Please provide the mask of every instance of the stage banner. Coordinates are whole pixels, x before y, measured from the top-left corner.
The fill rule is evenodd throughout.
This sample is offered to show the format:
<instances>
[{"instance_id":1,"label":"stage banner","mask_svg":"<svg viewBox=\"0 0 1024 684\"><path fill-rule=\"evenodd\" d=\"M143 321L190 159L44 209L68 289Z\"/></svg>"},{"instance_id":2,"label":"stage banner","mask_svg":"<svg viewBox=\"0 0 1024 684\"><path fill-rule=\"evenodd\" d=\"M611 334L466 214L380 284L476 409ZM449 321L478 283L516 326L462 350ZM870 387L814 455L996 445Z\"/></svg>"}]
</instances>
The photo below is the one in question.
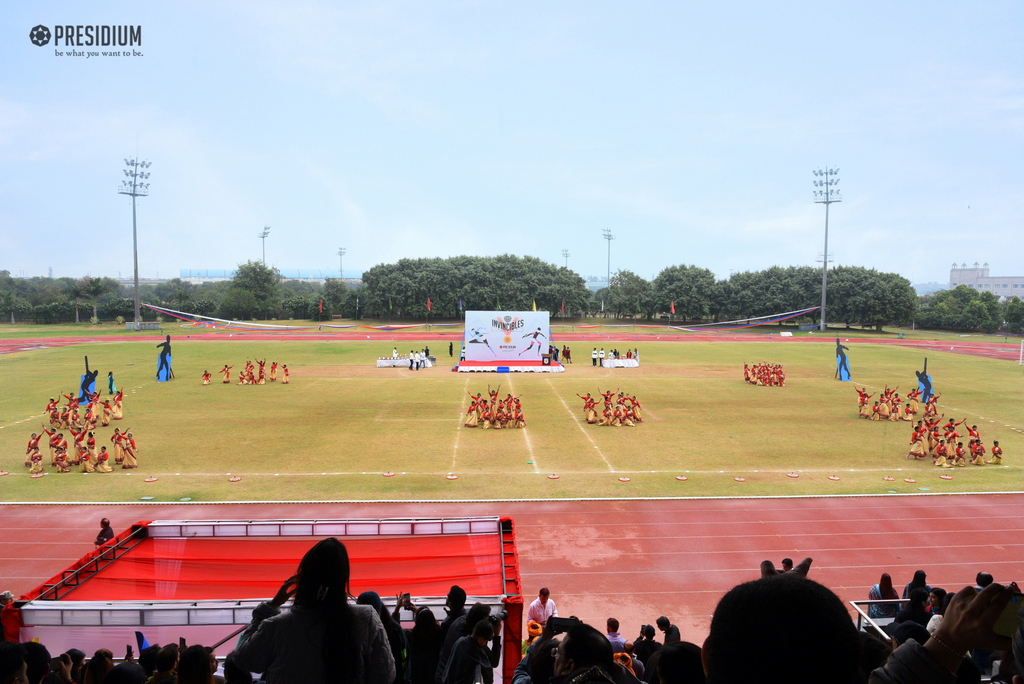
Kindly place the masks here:
<instances>
[{"instance_id":1,"label":"stage banner","mask_svg":"<svg viewBox=\"0 0 1024 684\"><path fill-rule=\"evenodd\" d=\"M465 357L467 361L486 362L504 361L508 362L523 361L540 362L542 355L547 352L550 340L550 329L549 312L545 311L465 311Z\"/></svg>"}]
</instances>

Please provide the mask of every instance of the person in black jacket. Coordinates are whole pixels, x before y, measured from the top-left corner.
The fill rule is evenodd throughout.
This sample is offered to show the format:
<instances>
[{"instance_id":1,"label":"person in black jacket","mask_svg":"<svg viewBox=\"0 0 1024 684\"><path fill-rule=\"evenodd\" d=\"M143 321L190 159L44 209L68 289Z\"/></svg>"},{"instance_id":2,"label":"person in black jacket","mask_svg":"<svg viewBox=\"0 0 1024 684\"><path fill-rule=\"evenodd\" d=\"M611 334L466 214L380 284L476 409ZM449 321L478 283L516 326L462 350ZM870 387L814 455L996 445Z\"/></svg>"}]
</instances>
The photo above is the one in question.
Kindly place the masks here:
<instances>
[{"instance_id":1,"label":"person in black jacket","mask_svg":"<svg viewBox=\"0 0 1024 684\"><path fill-rule=\"evenodd\" d=\"M465 605L467 597L466 593L462 588L453 584L448 594L445 608L447 615L440 625L442 640L446 637L448 631L454 621L466 614Z\"/></svg>"},{"instance_id":2,"label":"person in black jacket","mask_svg":"<svg viewBox=\"0 0 1024 684\"><path fill-rule=\"evenodd\" d=\"M434 684L442 684L442 679L455 644L461 638L470 636L476 624L487 619L490 613L490 607L482 603L476 603L466 614L453 621L445 637L443 646L439 657L437 670L435 671Z\"/></svg>"},{"instance_id":3,"label":"person in black jacket","mask_svg":"<svg viewBox=\"0 0 1024 684\"><path fill-rule=\"evenodd\" d=\"M432 612L429 608L420 608L415 614L415 624L411 630L405 630L409 649L410 673L410 684L433 684L441 649L444 641L440 627Z\"/></svg>"},{"instance_id":4,"label":"person in black jacket","mask_svg":"<svg viewBox=\"0 0 1024 684\"><path fill-rule=\"evenodd\" d=\"M493 669L497 667L500 659L500 638L501 622L497 621L492 624L490 620L485 619L476 623L470 636L460 638L454 645L446 668L442 676L442 684L472 684L481 680L486 684L493 684Z\"/></svg>"}]
</instances>

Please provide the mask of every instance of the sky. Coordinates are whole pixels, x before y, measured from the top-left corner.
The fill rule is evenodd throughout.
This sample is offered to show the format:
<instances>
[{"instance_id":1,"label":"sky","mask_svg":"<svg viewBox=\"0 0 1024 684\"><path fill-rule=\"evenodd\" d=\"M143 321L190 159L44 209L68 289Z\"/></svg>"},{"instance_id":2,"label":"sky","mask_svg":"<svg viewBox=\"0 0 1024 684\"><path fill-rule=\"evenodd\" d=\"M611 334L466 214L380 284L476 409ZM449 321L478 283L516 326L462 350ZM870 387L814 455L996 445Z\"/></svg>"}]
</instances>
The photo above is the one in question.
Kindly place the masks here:
<instances>
[{"instance_id":1,"label":"sky","mask_svg":"<svg viewBox=\"0 0 1024 684\"><path fill-rule=\"evenodd\" d=\"M261 255L260 231L269 224L265 260L282 269L336 269L343 246L346 275L404 258L523 253L568 266L586 277L610 270L628 269L648 279L669 265L696 264L726 279L732 272L780 266L820 266L826 209L813 201L814 168L838 168L842 201L829 209L828 250L834 263L898 272L914 282L947 282L952 262L989 262L992 275L1024 275L1021 240L1024 211L1024 60L1020 60L1024 7L1020 2L646 3L574 2L249 2L42 2L12 4L0 18L0 267L15 275L128 276L132 270L132 200L117 193L126 157L150 160L150 196L138 200L139 269L142 277L167 277L185 269L228 269ZM67 54L124 48L35 46L28 33L38 25L141 25L142 43L121 56Z\"/></svg>"}]
</instances>

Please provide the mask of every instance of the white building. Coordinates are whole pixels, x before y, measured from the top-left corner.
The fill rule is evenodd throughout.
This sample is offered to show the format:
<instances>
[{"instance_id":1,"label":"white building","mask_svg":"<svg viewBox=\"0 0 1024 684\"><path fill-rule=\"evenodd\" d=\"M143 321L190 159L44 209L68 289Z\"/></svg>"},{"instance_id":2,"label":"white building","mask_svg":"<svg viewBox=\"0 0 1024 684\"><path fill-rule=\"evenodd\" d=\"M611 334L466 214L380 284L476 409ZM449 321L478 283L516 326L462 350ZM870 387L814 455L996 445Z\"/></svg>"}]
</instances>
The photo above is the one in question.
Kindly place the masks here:
<instances>
[{"instance_id":1,"label":"white building","mask_svg":"<svg viewBox=\"0 0 1024 684\"><path fill-rule=\"evenodd\" d=\"M1001 298L1006 298L1014 296L1024 297L1024 276L1008 277L990 277L988 263L980 265L976 262L969 268L965 262L959 266L954 262L951 266L949 288L953 289L961 284L980 291L989 291Z\"/></svg>"}]
</instances>

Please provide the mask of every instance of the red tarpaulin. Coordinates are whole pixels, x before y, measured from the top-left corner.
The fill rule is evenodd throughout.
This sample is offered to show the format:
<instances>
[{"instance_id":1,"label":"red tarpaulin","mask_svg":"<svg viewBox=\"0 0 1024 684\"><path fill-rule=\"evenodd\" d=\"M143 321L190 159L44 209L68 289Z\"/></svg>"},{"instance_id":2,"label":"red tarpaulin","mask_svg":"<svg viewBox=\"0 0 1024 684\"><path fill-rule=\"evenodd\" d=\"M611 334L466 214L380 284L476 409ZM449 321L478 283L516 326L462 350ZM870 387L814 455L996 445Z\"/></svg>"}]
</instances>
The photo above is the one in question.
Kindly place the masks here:
<instances>
[{"instance_id":1,"label":"red tarpaulin","mask_svg":"<svg viewBox=\"0 0 1024 684\"><path fill-rule=\"evenodd\" d=\"M62 597L72 601L186 600L265 598L273 596L284 580L293 575L301 558L318 540L301 538L204 538L170 539L150 538L141 543L90 579ZM348 550L351 566L350 590L353 595L372 589L382 596L391 596L406 591L415 596L446 596L452 584L458 584L471 596L503 595L501 550L497 536L492 534L364 538L346 538L342 540Z\"/></svg>"}]
</instances>

